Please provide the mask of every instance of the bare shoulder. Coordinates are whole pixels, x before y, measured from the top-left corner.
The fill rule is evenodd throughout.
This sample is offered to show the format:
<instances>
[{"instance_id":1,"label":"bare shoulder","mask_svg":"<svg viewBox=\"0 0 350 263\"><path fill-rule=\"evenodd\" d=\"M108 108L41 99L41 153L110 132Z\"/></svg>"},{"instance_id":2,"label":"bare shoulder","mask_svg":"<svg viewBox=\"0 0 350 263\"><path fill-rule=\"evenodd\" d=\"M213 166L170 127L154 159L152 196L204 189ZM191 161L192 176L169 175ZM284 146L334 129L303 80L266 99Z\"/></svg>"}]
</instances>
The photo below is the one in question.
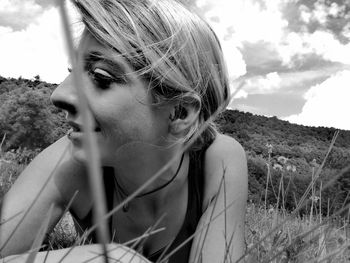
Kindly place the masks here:
<instances>
[{"instance_id":1,"label":"bare shoulder","mask_svg":"<svg viewBox=\"0 0 350 263\"><path fill-rule=\"evenodd\" d=\"M235 158L229 158L233 156L234 154L236 158L237 157L245 158L245 153L243 148L239 142L233 138L229 136L222 134L218 133L212 144L208 148L206 154L206 159L207 157L209 162L211 159L222 158L227 158L234 162ZM229 156L226 155L229 154Z\"/></svg>"},{"instance_id":2,"label":"bare shoulder","mask_svg":"<svg viewBox=\"0 0 350 263\"><path fill-rule=\"evenodd\" d=\"M205 208L208 204L217 194L224 176L228 191L237 187L245 191L248 179L246 155L244 149L238 141L229 136L221 134L217 134L216 138L207 150L205 156L204 177L205 175L204 202L204 206Z\"/></svg>"}]
</instances>

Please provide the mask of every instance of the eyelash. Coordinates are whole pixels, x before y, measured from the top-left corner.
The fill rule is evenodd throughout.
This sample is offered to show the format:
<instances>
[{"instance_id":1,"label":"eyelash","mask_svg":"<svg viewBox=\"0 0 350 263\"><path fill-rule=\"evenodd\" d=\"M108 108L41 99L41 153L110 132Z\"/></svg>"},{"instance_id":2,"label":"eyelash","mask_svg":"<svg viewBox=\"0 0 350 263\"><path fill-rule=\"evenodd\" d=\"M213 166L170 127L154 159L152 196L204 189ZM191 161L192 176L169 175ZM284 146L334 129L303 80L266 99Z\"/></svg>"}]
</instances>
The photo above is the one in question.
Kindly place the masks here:
<instances>
[{"instance_id":1,"label":"eyelash","mask_svg":"<svg viewBox=\"0 0 350 263\"><path fill-rule=\"evenodd\" d=\"M105 90L109 88L112 83L126 84L128 82L127 81L124 75L121 75L117 77L112 76L109 72L103 69L96 67L97 68L93 68L87 69L88 74L96 85L97 85L99 89ZM106 75L101 73L96 72L97 69L106 73ZM68 70L71 74L72 70L71 67L70 69L69 67Z\"/></svg>"},{"instance_id":2,"label":"eyelash","mask_svg":"<svg viewBox=\"0 0 350 263\"><path fill-rule=\"evenodd\" d=\"M106 73L111 76L109 76L96 72L97 71L95 70L100 68L96 68L88 71L89 76L90 76L93 81L98 87L100 89L104 90L109 89L111 84L115 82L118 83L118 80L110 75L107 71ZM102 70L101 68L100 70Z\"/></svg>"}]
</instances>

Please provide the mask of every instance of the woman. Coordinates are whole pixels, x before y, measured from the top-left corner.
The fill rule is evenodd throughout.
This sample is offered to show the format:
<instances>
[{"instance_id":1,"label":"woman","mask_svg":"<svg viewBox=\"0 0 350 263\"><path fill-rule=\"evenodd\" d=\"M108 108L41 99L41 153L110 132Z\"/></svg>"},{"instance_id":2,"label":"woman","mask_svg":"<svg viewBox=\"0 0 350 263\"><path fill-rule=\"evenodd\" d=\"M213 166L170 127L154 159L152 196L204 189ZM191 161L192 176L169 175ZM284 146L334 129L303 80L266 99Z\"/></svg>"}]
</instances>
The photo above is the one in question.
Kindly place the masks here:
<instances>
[{"instance_id":1,"label":"woman","mask_svg":"<svg viewBox=\"0 0 350 263\"><path fill-rule=\"evenodd\" d=\"M226 106L229 100L229 89L226 69L219 43L211 28L202 20L174 0L145 1L133 0L79 0L73 2L82 17L85 28L77 50L77 60L83 67L83 81L94 123L101 161L104 168L104 184L109 211L118 205L174 157L178 156L177 160L153 182L122 209L114 213L108 224L112 239L107 248L117 248L108 255L126 262L132 259L156 261L165 258L189 237L189 242L170 256L170 262L234 262L244 254L244 218L247 194L247 171L245 155L242 148L234 139L218 133L209 118ZM18 179L5 198L1 218L7 222L1 225L1 256L23 253L30 248L43 220L50 210L49 230L53 228L72 199L70 210L76 221L77 229L81 232L91 227L92 199L85 168L86 157L82 147L82 123L71 74L57 88L52 95L52 103L67 112L67 122L72 128L67 135L50 146L37 156ZM102 249L94 244L77 247L64 259L73 262L83 261L92 257ZM133 247L138 253L120 244L139 237L158 221L157 228L165 228ZM48 261L56 262L67 251L57 250L49 253ZM19 225L21 216L14 216L28 208L37 195L38 197L28 214ZM49 180L42 193L37 194L51 173L53 178ZM190 140L196 141L180 155L179 153ZM9 241L5 242L18 224L18 228ZM47 254L38 253L37 259L42 260ZM206 128L201 134L196 133L204 124ZM95 262L103 262L100 256ZM93 234L90 241L96 241Z\"/></svg>"}]
</instances>

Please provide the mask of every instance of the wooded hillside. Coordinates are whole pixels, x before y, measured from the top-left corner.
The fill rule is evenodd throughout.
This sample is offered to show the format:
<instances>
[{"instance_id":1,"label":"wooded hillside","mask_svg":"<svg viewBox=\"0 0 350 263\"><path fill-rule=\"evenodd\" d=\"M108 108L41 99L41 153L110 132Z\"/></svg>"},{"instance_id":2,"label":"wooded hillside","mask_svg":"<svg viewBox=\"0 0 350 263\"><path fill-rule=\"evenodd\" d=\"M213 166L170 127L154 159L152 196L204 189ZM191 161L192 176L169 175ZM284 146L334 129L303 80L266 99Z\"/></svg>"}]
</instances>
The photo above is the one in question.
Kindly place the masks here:
<instances>
[{"instance_id":1,"label":"wooded hillside","mask_svg":"<svg viewBox=\"0 0 350 263\"><path fill-rule=\"evenodd\" d=\"M292 210L299 201L311 180L312 173L316 171L324 159L336 130L332 128L318 128L292 124L274 117L270 118L232 110L227 110L219 116L216 122L222 132L233 137L241 143L245 149L247 154L249 171L249 199L256 203L263 203L265 198L266 181L268 168L271 172L271 181L268 189L267 202L276 205L277 192L282 180L285 193L285 207ZM0 159L13 161L19 164L26 164L41 150L65 134L68 129L64 119L64 113L56 109L50 102L50 95L57 85L44 82L37 76L32 80L0 77L0 139L4 138L0 153ZM328 158L316 183L316 188L320 188L320 182L324 185L350 163L350 131L340 131L334 146ZM322 192L322 209L334 211L348 203L350 187L350 172L348 171L334 181L331 186ZM307 212L308 207L306 206L302 212Z\"/></svg>"}]
</instances>

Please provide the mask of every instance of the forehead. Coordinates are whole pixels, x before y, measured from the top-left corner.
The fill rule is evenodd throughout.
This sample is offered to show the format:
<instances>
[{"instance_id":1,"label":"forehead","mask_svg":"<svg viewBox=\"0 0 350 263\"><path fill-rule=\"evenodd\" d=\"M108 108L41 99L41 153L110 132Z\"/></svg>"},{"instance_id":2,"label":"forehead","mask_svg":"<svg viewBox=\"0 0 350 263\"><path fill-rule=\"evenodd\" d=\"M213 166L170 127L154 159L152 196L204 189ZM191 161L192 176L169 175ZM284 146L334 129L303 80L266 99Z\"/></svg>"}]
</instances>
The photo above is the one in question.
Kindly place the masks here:
<instances>
[{"instance_id":1,"label":"forehead","mask_svg":"<svg viewBox=\"0 0 350 263\"><path fill-rule=\"evenodd\" d=\"M107 55L112 55L110 50L95 39L90 33L86 32L84 32L79 42L78 49L77 47L77 52L78 56L83 56L91 52L98 52Z\"/></svg>"},{"instance_id":2,"label":"forehead","mask_svg":"<svg viewBox=\"0 0 350 263\"><path fill-rule=\"evenodd\" d=\"M108 64L113 67L119 68L123 70L125 74L130 74L135 72L132 67L127 61L121 53L114 49L105 45L100 42L88 32L85 32L82 36L77 49L77 55L78 59L84 63L84 64L99 61L104 62Z\"/></svg>"}]
</instances>

